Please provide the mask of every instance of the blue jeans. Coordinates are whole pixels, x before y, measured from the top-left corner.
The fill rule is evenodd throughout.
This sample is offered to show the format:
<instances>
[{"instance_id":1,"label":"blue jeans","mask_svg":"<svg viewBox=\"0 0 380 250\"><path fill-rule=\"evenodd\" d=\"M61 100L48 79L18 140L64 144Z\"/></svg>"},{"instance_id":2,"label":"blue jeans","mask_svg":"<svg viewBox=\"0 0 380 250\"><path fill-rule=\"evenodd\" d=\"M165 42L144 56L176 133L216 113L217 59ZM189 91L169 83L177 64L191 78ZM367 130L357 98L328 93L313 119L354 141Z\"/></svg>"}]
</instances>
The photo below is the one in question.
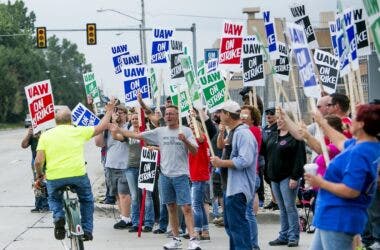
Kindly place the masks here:
<instances>
[{"instance_id":1,"label":"blue jeans","mask_svg":"<svg viewBox=\"0 0 380 250\"><path fill-rule=\"evenodd\" d=\"M253 205L255 197L255 195L254 195L252 200L249 201L247 205L246 214L246 219L248 220L250 231L250 236L252 244L253 247L257 248L259 247L258 242L258 231L256 215L254 213L253 209ZM255 192L257 191L260 186L260 179L258 175L256 175L255 184Z\"/></svg>"},{"instance_id":2,"label":"blue jeans","mask_svg":"<svg viewBox=\"0 0 380 250\"><path fill-rule=\"evenodd\" d=\"M366 227L362 235L362 243L370 245L375 242L375 241L380 242L380 213L379 209L380 205L380 192L378 188L377 187L374 198L371 204L367 210L368 214L368 221L366 225Z\"/></svg>"},{"instance_id":3,"label":"blue jeans","mask_svg":"<svg viewBox=\"0 0 380 250\"><path fill-rule=\"evenodd\" d=\"M92 233L93 229L94 198L92 193L90 181L87 175L75 177L59 179L55 180L47 180L48 200L50 209L53 213L54 222L61 218L64 218L65 216L63 209L63 204L62 195L63 193L59 190L61 187L69 185L73 187L79 199L80 206L81 220L82 227L84 232Z\"/></svg>"},{"instance_id":4,"label":"blue jeans","mask_svg":"<svg viewBox=\"0 0 380 250\"><path fill-rule=\"evenodd\" d=\"M132 213L131 211L132 222L133 226L138 226L140 214L140 202L139 195L138 180L139 168L135 167L128 167L126 170L126 176L131 195L132 202ZM152 196L151 192L147 191L146 193L145 206L145 212L144 225L149 227L153 227L154 223L154 212Z\"/></svg>"},{"instance_id":5,"label":"blue jeans","mask_svg":"<svg viewBox=\"0 0 380 250\"><path fill-rule=\"evenodd\" d=\"M193 182L192 183L191 190L192 206L194 217L194 230L199 233L199 232L204 231L208 231L209 229L208 221L206 212L204 206L204 201L206 189L207 181L195 181Z\"/></svg>"},{"instance_id":6,"label":"blue jeans","mask_svg":"<svg viewBox=\"0 0 380 250\"><path fill-rule=\"evenodd\" d=\"M339 232L316 229L313 240L311 246L308 250L335 250L352 249L352 245L353 237L355 235L350 235L345 233Z\"/></svg>"},{"instance_id":7,"label":"blue jeans","mask_svg":"<svg viewBox=\"0 0 380 250\"><path fill-rule=\"evenodd\" d=\"M252 246L250 236L250 231L249 224L245 216L247 208L247 201L245 196L242 192L234 195L224 197L224 219L225 229L229 237L229 242L230 250L251 250Z\"/></svg>"},{"instance_id":8,"label":"blue jeans","mask_svg":"<svg viewBox=\"0 0 380 250\"><path fill-rule=\"evenodd\" d=\"M296 198L298 190L298 186L294 189L289 189L289 182L290 178L289 177L278 183L276 182L271 182L272 189L280 210L280 217L281 229L279 233L279 239L286 241L298 241L300 233L299 222L299 218L298 211L296 205Z\"/></svg>"}]
</instances>

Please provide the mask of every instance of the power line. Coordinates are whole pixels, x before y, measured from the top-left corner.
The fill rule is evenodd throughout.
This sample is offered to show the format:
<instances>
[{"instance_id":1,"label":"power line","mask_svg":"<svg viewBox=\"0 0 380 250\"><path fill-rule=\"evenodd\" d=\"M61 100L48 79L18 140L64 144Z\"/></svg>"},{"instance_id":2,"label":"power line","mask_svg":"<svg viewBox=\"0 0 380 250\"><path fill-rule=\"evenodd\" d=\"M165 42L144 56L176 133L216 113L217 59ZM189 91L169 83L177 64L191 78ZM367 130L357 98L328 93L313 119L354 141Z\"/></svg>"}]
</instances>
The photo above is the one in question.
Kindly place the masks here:
<instances>
[{"instance_id":1,"label":"power line","mask_svg":"<svg viewBox=\"0 0 380 250\"><path fill-rule=\"evenodd\" d=\"M163 13L157 13L155 14L149 13L150 16L162 16L166 15L171 16L188 17L202 18L217 19L222 19L239 20L246 20L246 18L228 17L215 16L197 15L185 14L181 14Z\"/></svg>"},{"instance_id":2,"label":"power line","mask_svg":"<svg viewBox=\"0 0 380 250\"><path fill-rule=\"evenodd\" d=\"M31 34L7 34L1 35L0 33L0 37L7 37L22 36L28 36Z\"/></svg>"}]
</instances>

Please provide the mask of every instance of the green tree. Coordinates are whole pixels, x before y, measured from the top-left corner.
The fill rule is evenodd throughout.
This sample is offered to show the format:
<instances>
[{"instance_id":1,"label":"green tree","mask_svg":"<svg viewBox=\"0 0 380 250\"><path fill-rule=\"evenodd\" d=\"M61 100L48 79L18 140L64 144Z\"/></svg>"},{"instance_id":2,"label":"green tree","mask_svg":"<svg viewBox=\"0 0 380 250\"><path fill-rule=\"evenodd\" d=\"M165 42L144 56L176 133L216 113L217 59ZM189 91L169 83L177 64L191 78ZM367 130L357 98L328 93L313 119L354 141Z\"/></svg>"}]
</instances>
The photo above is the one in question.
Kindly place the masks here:
<instances>
[{"instance_id":1,"label":"green tree","mask_svg":"<svg viewBox=\"0 0 380 250\"><path fill-rule=\"evenodd\" d=\"M57 37L53 36L48 39L48 48L45 53L46 63L48 75L51 81L55 104L63 105L67 105L71 108L77 105L78 102L86 102L85 97L86 99L82 76L86 71L91 71L91 65L85 65L85 56L77 51L77 45L72 43L66 39L63 39L61 44Z\"/></svg>"},{"instance_id":2,"label":"green tree","mask_svg":"<svg viewBox=\"0 0 380 250\"><path fill-rule=\"evenodd\" d=\"M50 78L52 85L55 104L64 104L72 108L79 102L85 102L85 93L82 78L83 73L91 70L91 65L85 65L85 56L77 51L77 46L64 38L61 44L57 37L53 36L48 39L48 49L36 49L35 26L36 15L32 12L28 12L23 1L16 1L12 4L9 0L6 4L0 3L0 115L0 123L9 122L13 122L23 120L28 110L24 87L29 84Z\"/></svg>"}]
</instances>

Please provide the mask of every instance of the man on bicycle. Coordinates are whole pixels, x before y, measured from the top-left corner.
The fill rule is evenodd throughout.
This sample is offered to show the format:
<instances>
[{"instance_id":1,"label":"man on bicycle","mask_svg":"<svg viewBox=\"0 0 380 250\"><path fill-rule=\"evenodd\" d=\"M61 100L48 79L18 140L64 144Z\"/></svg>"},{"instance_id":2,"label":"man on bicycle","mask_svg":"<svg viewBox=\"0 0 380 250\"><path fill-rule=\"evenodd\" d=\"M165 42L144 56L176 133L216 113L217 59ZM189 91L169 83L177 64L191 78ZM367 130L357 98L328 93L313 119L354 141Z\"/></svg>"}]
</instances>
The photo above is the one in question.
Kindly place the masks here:
<instances>
[{"instance_id":1,"label":"man on bicycle","mask_svg":"<svg viewBox=\"0 0 380 250\"><path fill-rule=\"evenodd\" d=\"M35 160L35 168L39 179L43 179L43 166L46 161L46 175L49 206L53 213L54 226L54 234L56 239L61 240L65 238L65 215L63 210L62 193L59 189L68 185L74 187L79 199L81 216L81 222L84 233L84 240L92 240L93 222L93 215L94 211L93 198L90 181L86 173L84 155L84 143L92 138L92 137L101 133L108 127L112 112L115 106L115 99L106 105L107 112L97 126L83 127L76 127L71 124L71 112L68 108L59 110L56 115L56 120L57 126L41 134L37 149L37 154Z\"/></svg>"}]
</instances>

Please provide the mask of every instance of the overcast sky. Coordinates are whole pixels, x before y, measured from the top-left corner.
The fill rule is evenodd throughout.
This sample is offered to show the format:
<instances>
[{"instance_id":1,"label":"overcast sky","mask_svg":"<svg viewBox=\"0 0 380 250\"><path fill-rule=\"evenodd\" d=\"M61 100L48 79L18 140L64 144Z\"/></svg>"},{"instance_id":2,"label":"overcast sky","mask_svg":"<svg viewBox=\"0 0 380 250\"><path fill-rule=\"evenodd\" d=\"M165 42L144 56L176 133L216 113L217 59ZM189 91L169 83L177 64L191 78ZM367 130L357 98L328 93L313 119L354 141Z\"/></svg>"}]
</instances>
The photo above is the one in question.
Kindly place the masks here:
<instances>
[{"instance_id":1,"label":"overcast sky","mask_svg":"<svg viewBox=\"0 0 380 250\"><path fill-rule=\"evenodd\" d=\"M246 22L246 17L241 10L246 7L259 7L263 10L270 10L275 17L284 17L290 20L290 13L289 6L296 1L281 0L172 0L145 0L146 27L171 27L190 28L192 23L196 23L197 29L197 46L198 60L203 56L203 48L210 48L216 39L220 37L224 18L242 22ZM98 28L111 28L138 27L139 22L125 16L111 12L98 13L97 9L113 9L135 17L141 19L141 0L109 0L105 1L95 0L24 0L29 11L33 11L36 15L36 26L45 26L49 29L78 28L85 28L86 23L95 22ZM87 63L91 63L96 77L108 95L117 95L121 98L120 94L122 82L112 76L113 72L111 54L110 49L112 45L124 43L128 44L129 50L138 54L140 50L138 32L133 31L127 32L98 32L98 46L86 46L86 36L84 32L60 32L54 33L60 38L66 38L78 45L79 51L85 54ZM313 24L318 26L319 12L336 10L336 0L300 0L296 2L305 4L307 12L310 16ZM176 32L176 38L181 40L191 48L192 44L191 32ZM361 5L362 0L342 0L344 6L353 6ZM149 55L151 43L151 34L147 30L147 50ZM180 15L192 15L195 17L182 16ZM8 1L0 0L3 4ZM194 16L209 16L207 17L196 17ZM48 32L48 36L54 35Z\"/></svg>"}]
</instances>

